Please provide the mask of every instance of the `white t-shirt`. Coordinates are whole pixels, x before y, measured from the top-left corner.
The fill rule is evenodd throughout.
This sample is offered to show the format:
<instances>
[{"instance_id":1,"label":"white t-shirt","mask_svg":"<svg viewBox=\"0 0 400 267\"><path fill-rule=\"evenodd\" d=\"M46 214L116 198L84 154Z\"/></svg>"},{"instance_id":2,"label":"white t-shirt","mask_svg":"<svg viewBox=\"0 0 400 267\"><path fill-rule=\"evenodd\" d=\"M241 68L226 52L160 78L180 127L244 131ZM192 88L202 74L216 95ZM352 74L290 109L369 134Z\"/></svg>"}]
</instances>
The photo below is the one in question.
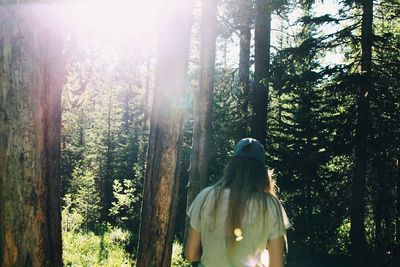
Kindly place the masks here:
<instances>
[{"instance_id":1,"label":"white t-shirt","mask_svg":"<svg viewBox=\"0 0 400 267\"><path fill-rule=\"evenodd\" d=\"M242 221L242 227L241 231L242 237L240 241L236 241L234 252L228 253L226 246L226 237L225 230L229 196L230 189L224 189L221 193L218 206L215 223L211 214L213 208L214 196L214 187L208 187L201 191L194 200L187 213L190 218L190 226L201 234L202 252L200 266L211 267L263 266L262 256L265 251L268 241L275 239L285 234L286 230L290 225L286 214L282 206L276 198L268 194L266 196L268 205L267 218L263 219L262 204L255 200L248 201L249 208ZM284 228L278 226L278 218L283 218ZM282 212L282 217L278 216L278 207Z\"/></svg>"}]
</instances>

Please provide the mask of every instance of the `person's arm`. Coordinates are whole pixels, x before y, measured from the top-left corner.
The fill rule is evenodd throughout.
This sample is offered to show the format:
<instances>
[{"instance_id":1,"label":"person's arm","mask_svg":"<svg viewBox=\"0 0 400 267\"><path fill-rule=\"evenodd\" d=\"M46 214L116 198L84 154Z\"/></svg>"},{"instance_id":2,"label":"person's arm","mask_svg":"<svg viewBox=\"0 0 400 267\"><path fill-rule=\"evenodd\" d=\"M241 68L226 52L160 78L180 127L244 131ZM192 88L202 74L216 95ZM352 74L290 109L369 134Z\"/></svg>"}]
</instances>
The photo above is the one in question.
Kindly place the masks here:
<instances>
[{"instance_id":1,"label":"person's arm","mask_svg":"<svg viewBox=\"0 0 400 267\"><path fill-rule=\"evenodd\" d=\"M201 240L201 234L195 230L190 226L188 233L188 234L185 247L185 258L190 262L195 262L200 261L202 251Z\"/></svg>"},{"instance_id":2,"label":"person's arm","mask_svg":"<svg viewBox=\"0 0 400 267\"><path fill-rule=\"evenodd\" d=\"M283 258L284 245L285 241L283 236L282 236L275 239L271 240L268 241L267 247L269 255L269 266L267 267L284 267L284 256Z\"/></svg>"}]
</instances>

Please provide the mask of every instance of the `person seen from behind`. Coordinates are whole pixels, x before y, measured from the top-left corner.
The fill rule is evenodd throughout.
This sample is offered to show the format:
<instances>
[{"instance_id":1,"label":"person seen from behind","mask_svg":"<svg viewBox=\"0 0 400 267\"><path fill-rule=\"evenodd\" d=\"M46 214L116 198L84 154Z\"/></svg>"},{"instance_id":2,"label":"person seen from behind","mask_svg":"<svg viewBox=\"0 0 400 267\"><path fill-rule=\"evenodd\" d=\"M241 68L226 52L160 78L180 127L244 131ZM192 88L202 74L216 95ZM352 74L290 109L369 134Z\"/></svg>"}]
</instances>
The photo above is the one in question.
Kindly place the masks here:
<instances>
[{"instance_id":1,"label":"person seen from behind","mask_svg":"<svg viewBox=\"0 0 400 267\"><path fill-rule=\"evenodd\" d=\"M209 267L263 266L268 267L284 267L284 249L286 241L286 229L290 226L284 209L275 194L275 185L265 166L265 152L261 143L255 139L245 137L236 144L233 156L228 163L225 168L223 177L213 186L205 188L196 197L188 210L187 214L190 218L190 226L185 245L185 258L191 262L199 262L198 266ZM265 261L263 256L267 248L269 261Z\"/></svg>"}]
</instances>

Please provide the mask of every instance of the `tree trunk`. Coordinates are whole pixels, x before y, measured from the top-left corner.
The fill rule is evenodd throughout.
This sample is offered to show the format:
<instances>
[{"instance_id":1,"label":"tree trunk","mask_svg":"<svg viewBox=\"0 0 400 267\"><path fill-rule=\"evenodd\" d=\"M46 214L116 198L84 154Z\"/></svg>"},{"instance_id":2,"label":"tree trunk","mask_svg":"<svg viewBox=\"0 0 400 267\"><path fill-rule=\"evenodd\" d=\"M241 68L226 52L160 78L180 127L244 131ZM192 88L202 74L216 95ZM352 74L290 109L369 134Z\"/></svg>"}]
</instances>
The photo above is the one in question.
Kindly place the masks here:
<instances>
[{"instance_id":1,"label":"tree trunk","mask_svg":"<svg viewBox=\"0 0 400 267\"><path fill-rule=\"evenodd\" d=\"M269 91L268 86L270 78L269 68L270 70L270 41L271 19L271 0L256 0L256 4L255 9L256 9L255 20L255 63L254 86L252 105L252 111L251 134L252 137L257 139L265 146L266 142L267 124L268 94Z\"/></svg>"},{"instance_id":2,"label":"tree trunk","mask_svg":"<svg viewBox=\"0 0 400 267\"><path fill-rule=\"evenodd\" d=\"M396 205L397 212L396 227L396 241L399 245L400 243L400 157L398 157L396 161L397 174L396 181Z\"/></svg>"},{"instance_id":3,"label":"tree trunk","mask_svg":"<svg viewBox=\"0 0 400 267\"><path fill-rule=\"evenodd\" d=\"M193 0L172 0L164 3L164 6L160 10L161 21L159 28L159 38L155 85L150 126L150 131L143 199L141 217L140 231L137 266L141 267L164 266L170 266L175 216L177 203L178 178L179 169L177 168L180 158L180 146L182 131L182 120L185 107L184 90L187 86L186 77L193 4Z\"/></svg>"},{"instance_id":4,"label":"tree trunk","mask_svg":"<svg viewBox=\"0 0 400 267\"><path fill-rule=\"evenodd\" d=\"M63 70L60 29L57 25L57 12L55 7L49 4L32 4L16 5L0 6L0 189L0 258L1 266L62 266L61 220L60 203L60 137L61 115L61 94Z\"/></svg>"},{"instance_id":5,"label":"tree trunk","mask_svg":"<svg viewBox=\"0 0 400 267\"><path fill-rule=\"evenodd\" d=\"M153 72L151 68L151 55L148 55L147 59L146 60L146 72L145 89L144 102L143 106L144 110L143 121L141 131L140 145L138 158L138 162L145 162L147 151L148 142L147 137L149 130L150 105L149 100L150 100L151 90L151 86L152 82L151 77L153 74Z\"/></svg>"},{"instance_id":6,"label":"tree trunk","mask_svg":"<svg viewBox=\"0 0 400 267\"><path fill-rule=\"evenodd\" d=\"M147 133L148 129L148 124L150 109L149 105L150 93L150 88L151 80L150 76L152 75L151 64L151 55L148 55L147 59L146 60L146 75L145 86L144 107L144 113L143 124L142 133L145 134Z\"/></svg>"},{"instance_id":7,"label":"tree trunk","mask_svg":"<svg viewBox=\"0 0 400 267\"><path fill-rule=\"evenodd\" d=\"M194 124L192 142L192 146L190 158L190 165L188 181L187 198L187 207L189 207L196 196L200 191L206 185L208 177L208 163L210 158L211 126L212 107L215 66L216 40L217 34L217 0L202 0L201 22L200 65L199 88L194 91ZM190 225L190 222L187 217L185 228L185 237Z\"/></svg>"},{"instance_id":8,"label":"tree trunk","mask_svg":"<svg viewBox=\"0 0 400 267\"><path fill-rule=\"evenodd\" d=\"M106 146L104 168L103 174L101 178L101 221L104 222L109 221L109 211L112 205L113 193L113 159L113 150L114 150L112 137L112 111L113 113L112 106L112 102L113 100L112 93L111 91L108 97L107 123L105 144Z\"/></svg>"},{"instance_id":9,"label":"tree trunk","mask_svg":"<svg viewBox=\"0 0 400 267\"><path fill-rule=\"evenodd\" d=\"M374 199L374 204L375 208L374 211L375 233L375 253L378 255L382 255L383 248L382 229L383 218L382 215L383 199L384 185L383 183L385 175L385 170L384 153L379 153L378 151L376 162L376 175L375 182L372 187L375 188L374 193L375 194Z\"/></svg>"},{"instance_id":10,"label":"tree trunk","mask_svg":"<svg viewBox=\"0 0 400 267\"><path fill-rule=\"evenodd\" d=\"M369 109L368 92L373 89L371 79L371 68L373 21L373 0L367 0L362 2L362 8L363 12L362 19L361 46L362 50L361 59L361 74L362 76L359 93L357 97L357 122L355 136L355 162L353 179L352 184L351 222L350 236L351 242L351 251L353 258L356 262L361 262L365 253L366 243L364 222L365 212L365 191L366 179L367 157L367 143L369 127Z\"/></svg>"},{"instance_id":11,"label":"tree trunk","mask_svg":"<svg viewBox=\"0 0 400 267\"><path fill-rule=\"evenodd\" d=\"M239 63L239 85L241 92L242 99L240 99L241 103L241 111L243 118L238 127L236 140L238 141L243 138L247 137L248 134L247 129L249 125L248 120L249 118L248 113L248 109L250 94L249 72L250 66L250 53L251 31L251 26L253 14L253 9L250 0L241 0L239 3L239 10L241 10L241 16L239 24L240 40Z\"/></svg>"}]
</instances>

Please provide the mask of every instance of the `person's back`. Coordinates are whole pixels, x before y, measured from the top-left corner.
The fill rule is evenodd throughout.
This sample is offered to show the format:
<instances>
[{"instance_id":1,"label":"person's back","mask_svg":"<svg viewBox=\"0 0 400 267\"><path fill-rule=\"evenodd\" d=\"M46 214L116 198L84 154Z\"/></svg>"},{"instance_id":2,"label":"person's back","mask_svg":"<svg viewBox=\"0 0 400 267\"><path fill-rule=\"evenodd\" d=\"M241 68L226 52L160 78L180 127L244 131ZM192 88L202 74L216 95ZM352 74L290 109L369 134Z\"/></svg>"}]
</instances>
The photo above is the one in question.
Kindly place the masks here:
<instances>
[{"instance_id":1,"label":"person's back","mask_svg":"<svg viewBox=\"0 0 400 267\"><path fill-rule=\"evenodd\" d=\"M201 233L202 248L201 265L209 267L238 266L262 266L263 262L262 258L265 251L268 240L276 239L284 234L284 229L280 228L278 221L280 218L279 212L282 212L283 218L287 218L283 210L278 211L281 207L277 199L273 196L267 193L260 193L247 202L247 211L243 218L242 227L234 229L233 233L229 236L226 221L228 210L230 189L223 189L219 202L218 209L214 220L212 212L218 188L214 187L210 187L205 189L199 194L188 212L189 217L191 218L190 222L193 229ZM263 211L262 197L267 202L269 208L266 214ZM230 249L228 238L234 238L234 243Z\"/></svg>"},{"instance_id":2,"label":"person's back","mask_svg":"<svg viewBox=\"0 0 400 267\"><path fill-rule=\"evenodd\" d=\"M196 197L188 211L191 226L189 231L185 249L186 258L190 261L200 261L200 266L210 267L217 266L221 267L240 266L265 266L261 257L268 246L271 262L270 266L283 266L283 246L286 229L289 225L286 215L280 203L274 195L273 184L271 177L267 177L264 162L264 151L262 145L255 139L247 138L242 140L236 145L234 156L226 166L223 178L214 186L205 189Z\"/></svg>"}]
</instances>

